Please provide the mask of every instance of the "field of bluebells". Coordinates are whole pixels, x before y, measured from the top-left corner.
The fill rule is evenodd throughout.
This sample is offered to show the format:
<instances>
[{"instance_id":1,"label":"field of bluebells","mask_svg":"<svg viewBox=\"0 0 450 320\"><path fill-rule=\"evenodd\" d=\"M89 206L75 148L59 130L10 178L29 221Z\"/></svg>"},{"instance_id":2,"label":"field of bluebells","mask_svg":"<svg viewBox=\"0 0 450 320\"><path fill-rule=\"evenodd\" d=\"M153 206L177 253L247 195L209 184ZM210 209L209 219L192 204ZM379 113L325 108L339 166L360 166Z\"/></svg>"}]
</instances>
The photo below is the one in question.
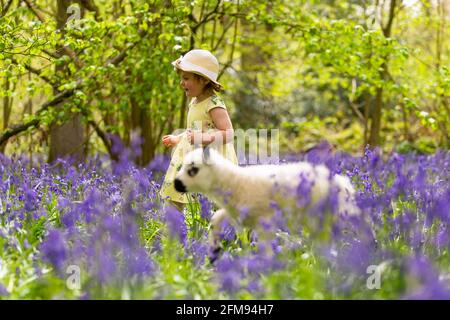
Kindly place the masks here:
<instances>
[{"instance_id":1,"label":"field of bluebells","mask_svg":"<svg viewBox=\"0 0 450 320\"><path fill-rule=\"evenodd\" d=\"M199 202L191 204L184 214L171 207L166 206L157 194L169 159L159 156L146 168L138 168L131 164L132 152L123 149L121 160L114 162L99 156L82 165L73 165L66 160L50 164L17 156L0 158L0 299L450 299L450 234L448 228L450 221L450 157L448 152L438 152L434 155L388 154L367 150L365 156L355 157L338 153L333 155L321 152L285 156L282 161L306 160L327 165L332 171L349 175L357 188L357 202L362 215L348 218L337 218L334 213L333 196L303 213L299 219L293 219L283 204L274 204L278 212L268 225L278 230L277 237L269 243L258 241L245 230L236 233L229 225L223 228L223 251L213 264L208 258L212 255L208 246L209 220L215 206L199 194ZM308 203L307 187L300 185L297 191L298 207Z\"/></svg>"}]
</instances>

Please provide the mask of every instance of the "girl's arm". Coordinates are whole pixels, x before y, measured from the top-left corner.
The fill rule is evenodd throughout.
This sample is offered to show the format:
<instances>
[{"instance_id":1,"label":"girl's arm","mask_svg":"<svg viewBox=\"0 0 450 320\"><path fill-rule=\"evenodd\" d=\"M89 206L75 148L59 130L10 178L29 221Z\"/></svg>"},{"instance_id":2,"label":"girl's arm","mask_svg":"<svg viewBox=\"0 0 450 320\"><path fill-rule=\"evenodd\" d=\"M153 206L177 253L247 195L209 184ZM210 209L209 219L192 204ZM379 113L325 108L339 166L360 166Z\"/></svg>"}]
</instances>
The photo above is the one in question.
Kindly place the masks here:
<instances>
[{"instance_id":1,"label":"girl's arm","mask_svg":"<svg viewBox=\"0 0 450 320\"><path fill-rule=\"evenodd\" d=\"M221 138L224 145L229 142L233 141L234 133L232 124L229 116L227 110L223 108L218 107L210 110L209 112L215 126L218 130L216 132L205 135L206 144L216 141L220 141Z\"/></svg>"},{"instance_id":2,"label":"girl's arm","mask_svg":"<svg viewBox=\"0 0 450 320\"><path fill-rule=\"evenodd\" d=\"M233 141L234 136L233 125L228 114L227 110L222 108L214 108L209 111L214 124L218 131L212 134L212 141L210 142L216 141L221 138L224 144Z\"/></svg>"}]
</instances>

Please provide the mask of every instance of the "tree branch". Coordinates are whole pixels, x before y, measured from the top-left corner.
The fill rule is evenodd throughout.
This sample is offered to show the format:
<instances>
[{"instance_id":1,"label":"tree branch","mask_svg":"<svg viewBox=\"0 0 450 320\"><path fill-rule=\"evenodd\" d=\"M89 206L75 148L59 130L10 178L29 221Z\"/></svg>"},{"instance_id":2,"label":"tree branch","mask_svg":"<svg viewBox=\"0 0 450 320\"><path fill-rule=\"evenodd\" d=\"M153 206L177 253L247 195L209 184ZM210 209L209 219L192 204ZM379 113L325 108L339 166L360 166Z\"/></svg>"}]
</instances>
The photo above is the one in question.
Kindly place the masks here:
<instances>
[{"instance_id":1,"label":"tree branch","mask_svg":"<svg viewBox=\"0 0 450 320\"><path fill-rule=\"evenodd\" d=\"M91 120L87 122L94 128L94 129L97 134L103 142L108 152L111 156L113 156L112 152L112 148L111 143L106 134L98 125L95 121Z\"/></svg>"},{"instance_id":2,"label":"tree branch","mask_svg":"<svg viewBox=\"0 0 450 320\"><path fill-rule=\"evenodd\" d=\"M229 29L235 25L235 22L232 22L226 26L224 26L223 30L221 34L221 35L217 41L215 45L212 49L213 52L215 52L218 48L222 42L225 36Z\"/></svg>"},{"instance_id":3,"label":"tree branch","mask_svg":"<svg viewBox=\"0 0 450 320\"><path fill-rule=\"evenodd\" d=\"M100 21L100 11L98 7L95 3L94 0L79 0L80 4L85 8L90 11L94 12L95 19L98 21Z\"/></svg>"},{"instance_id":4,"label":"tree branch","mask_svg":"<svg viewBox=\"0 0 450 320\"><path fill-rule=\"evenodd\" d=\"M193 14L192 11L188 16L191 21L195 23L196 24L192 27L191 28L194 34L198 28L209 21L213 20L216 17L211 17L215 14L219 13L219 11L218 10L221 3L221 0L217 0L217 2L215 8L204 16L202 20L197 20Z\"/></svg>"},{"instance_id":5,"label":"tree branch","mask_svg":"<svg viewBox=\"0 0 450 320\"><path fill-rule=\"evenodd\" d=\"M238 17L235 17L234 32L232 45L231 50L230 57L228 61L224 66L218 76L218 80L222 76L226 69L232 65L237 37L238 21ZM238 0L237 5L237 13L239 10L239 0Z\"/></svg>"},{"instance_id":6,"label":"tree branch","mask_svg":"<svg viewBox=\"0 0 450 320\"><path fill-rule=\"evenodd\" d=\"M57 105L73 95L82 85L84 79L78 79L74 88L72 89L65 90L56 95L53 99L43 104L35 114L37 116L51 107ZM34 119L26 123L22 123L5 130L3 134L0 137L0 145L6 142L12 137L26 130L31 127L37 127L40 123L40 119ZM108 66L110 64L117 65L126 58L127 52L137 45L137 42L127 46L122 52L121 52L116 56L110 59L108 59L104 66ZM138 33L142 38L147 32L139 29Z\"/></svg>"},{"instance_id":7,"label":"tree branch","mask_svg":"<svg viewBox=\"0 0 450 320\"><path fill-rule=\"evenodd\" d=\"M32 1L28 0L23 0L31 11L35 14L42 23L44 23L46 20L45 16L42 13Z\"/></svg>"},{"instance_id":8,"label":"tree branch","mask_svg":"<svg viewBox=\"0 0 450 320\"><path fill-rule=\"evenodd\" d=\"M40 119L34 119L29 122L13 126L13 127L6 130L0 137L0 145L6 142L12 137L26 130L31 127L36 127L40 124ZM76 88L70 90L66 90L56 95L53 99L48 102L44 103L41 107L36 113L36 116L47 110L51 107L56 105L63 101L74 93L75 89L79 88L81 84L81 80Z\"/></svg>"},{"instance_id":9,"label":"tree branch","mask_svg":"<svg viewBox=\"0 0 450 320\"><path fill-rule=\"evenodd\" d=\"M36 75L51 85L52 85L56 84L47 77L40 74L42 73L37 69L36 69L29 65L25 64L24 65L25 69ZM14 64L19 65L21 64L16 60L13 57L11 60Z\"/></svg>"},{"instance_id":10,"label":"tree branch","mask_svg":"<svg viewBox=\"0 0 450 320\"><path fill-rule=\"evenodd\" d=\"M390 37L392 25L395 16L396 0L391 0L390 4L390 8L388 21L386 26L382 26L384 36L386 37Z\"/></svg>"},{"instance_id":11,"label":"tree branch","mask_svg":"<svg viewBox=\"0 0 450 320\"><path fill-rule=\"evenodd\" d=\"M5 16L9 9L9 8L11 5L13 1L14 0L9 0L4 7L2 7L1 17Z\"/></svg>"},{"instance_id":12,"label":"tree branch","mask_svg":"<svg viewBox=\"0 0 450 320\"><path fill-rule=\"evenodd\" d=\"M32 11L41 22L44 23L46 22L46 18L33 2L30 0L23 0L31 11ZM83 67L84 63L77 57L75 52L68 47L66 46L62 46L62 50L73 60L75 64L79 69ZM46 53L50 55L47 51Z\"/></svg>"},{"instance_id":13,"label":"tree branch","mask_svg":"<svg viewBox=\"0 0 450 320\"><path fill-rule=\"evenodd\" d=\"M55 59L57 59L60 57L57 54L46 49L44 49L41 51L45 53L49 56Z\"/></svg>"},{"instance_id":14,"label":"tree branch","mask_svg":"<svg viewBox=\"0 0 450 320\"><path fill-rule=\"evenodd\" d=\"M218 12L218 9L221 3L221 0L217 0L217 2L215 8L210 12L205 15L203 19L199 21L199 25L200 25L209 21L210 18L209 17Z\"/></svg>"}]
</instances>

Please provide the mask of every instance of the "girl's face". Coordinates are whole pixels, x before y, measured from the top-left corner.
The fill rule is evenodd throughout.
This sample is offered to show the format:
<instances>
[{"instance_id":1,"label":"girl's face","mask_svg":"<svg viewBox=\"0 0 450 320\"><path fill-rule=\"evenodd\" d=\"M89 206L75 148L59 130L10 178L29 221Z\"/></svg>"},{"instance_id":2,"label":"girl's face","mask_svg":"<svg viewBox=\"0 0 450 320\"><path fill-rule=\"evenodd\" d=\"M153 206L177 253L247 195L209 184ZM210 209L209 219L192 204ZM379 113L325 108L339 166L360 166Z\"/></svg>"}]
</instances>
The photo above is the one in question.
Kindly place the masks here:
<instances>
[{"instance_id":1,"label":"girl's face","mask_svg":"<svg viewBox=\"0 0 450 320\"><path fill-rule=\"evenodd\" d=\"M203 78L204 77L198 77L193 73L189 72L181 71L181 79L180 84L183 89L184 90L187 97L192 98L200 96L204 91L205 86L206 86L209 81L208 80Z\"/></svg>"}]
</instances>

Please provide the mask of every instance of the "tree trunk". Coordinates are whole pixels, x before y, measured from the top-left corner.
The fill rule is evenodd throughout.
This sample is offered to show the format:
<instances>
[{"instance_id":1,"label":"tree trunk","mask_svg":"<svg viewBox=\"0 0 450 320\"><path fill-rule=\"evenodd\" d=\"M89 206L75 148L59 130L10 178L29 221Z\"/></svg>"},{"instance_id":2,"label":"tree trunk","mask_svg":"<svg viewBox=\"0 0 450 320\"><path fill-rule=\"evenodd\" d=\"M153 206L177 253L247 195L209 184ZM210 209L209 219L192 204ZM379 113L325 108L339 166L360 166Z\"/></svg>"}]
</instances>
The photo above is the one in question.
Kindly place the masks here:
<instances>
[{"instance_id":1,"label":"tree trunk","mask_svg":"<svg viewBox=\"0 0 450 320\"><path fill-rule=\"evenodd\" d=\"M412 142L413 139L412 138L409 127L409 113L404 103L401 103L400 105L402 113L403 123L403 131L404 139L409 142Z\"/></svg>"},{"instance_id":2,"label":"tree trunk","mask_svg":"<svg viewBox=\"0 0 450 320\"><path fill-rule=\"evenodd\" d=\"M6 95L5 95L3 99L3 132L8 126L11 113L12 102L13 98L11 96L11 98ZM5 86L4 88L6 93L8 91L10 87L10 83L8 78L5 78ZM0 153L4 153L4 152L6 148L7 141L0 145Z\"/></svg>"},{"instance_id":3,"label":"tree trunk","mask_svg":"<svg viewBox=\"0 0 450 320\"><path fill-rule=\"evenodd\" d=\"M186 127L186 123L187 105L187 98L185 94L183 92L183 96L182 100L180 113L179 128L184 128Z\"/></svg>"},{"instance_id":4,"label":"tree trunk","mask_svg":"<svg viewBox=\"0 0 450 320\"><path fill-rule=\"evenodd\" d=\"M436 29L436 70L438 73L441 66L442 55L443 49L443 44L445 41L446 20L447 18L446 2L438 0L436 5L437 7L438 25ZM450 148L449 123L448 121L441 121L438 117L438 126L442 133L442 143L447 149ZM439 106L443 107L443 111L444 115L443 119L449 119L450 115L448 103L448 98L444 92L439 95L438 100L436 104L439 111Z\"/></svg>"},{"instance_id":5,"label":"tree trunk","mask_svg":"<svg viewBox=\"0 0 450 320\"><path fill-rule=\"evenodd\" d=\"M143 139L143 143L141 147L142 152L139 161L139 165L143 166L147 165L153 158L155 154L154 135L152 123L151 115L148 111L144 109L141 113L141 135Z\"/></svg>"},{"instance_id":6,"label":"tree trunk","mask_svg":"<svg viewBox=\"0 0 450 320\"><path fill-rule=\"evenodd\" d=\"M50 126L50 139L49 162L52 162L58 158L69 156L74 157L78 161L83 161L85 158L84 146L85 140L85 129L81 119L82 119L81 114L70 114L69 119L61 125L55 123ZM57 0L57 27L62 33L64 36L64 27L68 19L67 9L71 4L72 0ZM56 73L64 73L66 69L65 65L61 66L56 66ZM57 52L61 52L60 48L58 48ZM54 94L57 94L56 88ZM56 110L59 106L55 106ZM63 101L60 105L64 103Z\"/></svg>"},{"instance_id":7,"label":"tree trunk","mask_svg":"<svg viewBox=\"0 0 450 320\"><path fill-rule=\"evenodd\" d=\"M140 144L141 153L135 160L137 165L143 166L147 165L153 158L155 154L154 133L150 112L146 109L140 106L139 102L132 96L130 97L131 109L131 125L130 129L136 134L138 134L141 140L141 146Z\"/></svg>"},{"instance_id":8,"label":"tree trunk","mask_svg":"<svg viewBox=\"0 0 450 320\"><path fill-rule=\"evenodd\" d=\"M371 124L370 134L368 142L370 146L370 148L374 148L380 145L380 137L381 123L383 103L383 87L379 87L376 92L375 103L371 118L372 121ZM392 26L395 15L396 4L396 0L391 0L388 20L386 26L382 25L383 35L387 38L389 38L391 34ZM385 60L381 67L380 76L381 80L385 81L387 77L388 60L388 56L384 56Z\"/></svg>"},{"instance_id":9,"label":"tree trunk","mask_svg":"<svg viewBox=\"0 0 450 320\"><path fill-rule=\"evenodd\" d=\"M381 116L382 114L382 106L383 88L381 87L377 88L374 106L373 112L372 114L370 134L369 138L368 143L371 148L373 148L379 145L380 143Z\"/></svg>"},{"instance_id":10,"label":"tree trunk","mask_svg":"<svg viewBox=\"0 0 450 320\"><path fill-rule=\"evenodd\" d=\"M81 114L71 115L70 119L61 125L53 124L50 127L50 144L49 163L59 158L68 156L73 157L77 161L83 161L85 157L84 154L85 131L81 121Z\"/></svg>"},{"instance_id":11,"label":"tree trunk","mask_svg":"<svg viewBox=\"0 0 450 320\"><path fill-rule=\"evenodd\" d=\"M364 149L367 144L368 144L368 140L369 128L368 129L370 118L370 107L372 99L372 95L368 92L367 92L365 97L364 108L364 117L365 121L364 126Z\"/></svg>"}]
</instances>

